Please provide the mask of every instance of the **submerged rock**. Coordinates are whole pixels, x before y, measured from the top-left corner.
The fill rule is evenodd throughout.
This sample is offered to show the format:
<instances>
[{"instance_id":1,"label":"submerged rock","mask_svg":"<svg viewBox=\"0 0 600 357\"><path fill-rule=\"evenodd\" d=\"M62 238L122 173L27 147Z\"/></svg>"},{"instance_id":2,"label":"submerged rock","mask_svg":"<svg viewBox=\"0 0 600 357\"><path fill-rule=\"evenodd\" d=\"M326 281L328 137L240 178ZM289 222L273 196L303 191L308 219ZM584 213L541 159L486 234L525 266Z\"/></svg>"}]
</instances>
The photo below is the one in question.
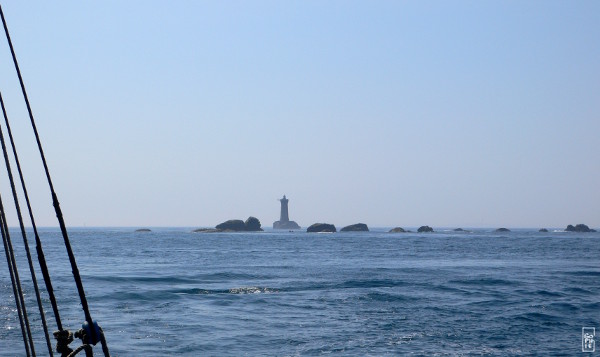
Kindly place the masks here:
<instances>
[{"instance_id":1,"label":"submerged rock","mask_svg":"<svg viewBox=\"0 0 600 357\"><path fill-rule=\"evenodd\" d=\"M506 228L499 228L494 231L496 232L510 232L510 230Z\"/></svg>"},{"instance_id":2,"label":"submerged rock","mask_svg":"<svg viewBox=\"0 0 600 357\"><path fill-rule=\"evenodd\" d=\"M403 233L408 232L401 227L396 227L392 229L388 232L391 233Z\"/></svg>"},{"instance_id":3,"label":"submerged rock","mask_svg":"<svg viewBox=\"0 0 600 357\"><path fill-rule=\"evenodd\" d=\"M417 232L421 233L424 232L434 232L433 228L432 228L428 226L422 226L418 228Z\"/></svg>"},{"instance_id":4,"label":"submerged rock","mask_svg":"<svg viewBox=\"0 0 600 357\"><path fill-rule=\"evenodd\" d=\"M596 232L596 230L592 229L590 229L587 225L583 224L577 224L576 226L570 225L569 224L565 230L565 231L572 232L586 232L584 233L591 232Z\"/></svg>"},{"instance_id":5,"label":"submerged rock","mask_svg":"<svg viewBox=\"0 0 600 357\"><path fill-rule=\"evenodd\" d=\"M461 228L457 228L453 230L454 232L463 233L472 233L472 231L463 229Z\"/></svg>"},{"instance_id":6,"label":"submerged rock","mask_svg":"<svg viewBox=\"0 0 600 357\"><path fill-rule=\"evenodd\" d=\"M345 227L340 230L342 232L346 232L350 231L355 232L368 232L369 230L367 225L363 223L359 223L351 225Z\"/></svg>"},{"instance_id":7,"label":"submerged rock","mask_svg":"<svg viewBox=\"0 0 600 357\"><path fill-rule=\"evenodd\" d=\"M332 233L337 231L334 225L333 224L321 223L316 223L307 228L307 232L328 232Z\"/></svg>"},{"instance_id":8,"label":"submerged rock","mask_svg":"<svg viewBox=\"0 0 600 357\"><path fill-rule=\"evenodd\" d=\"M192 232L197 233L214 233L221 232L223 231L215 228L200 228L192 231Z\"/></svg>"},{"instance_id":9,"label":"submerged rock","mask_svg":"<svg viewBox=\"0 0 600 357\"><path fill-rule=\"evenodd\" d=\"M538 232L548 232L548 230L544 228L542 228L538 230L540 231Z\"/></svg>"}]
</instances>

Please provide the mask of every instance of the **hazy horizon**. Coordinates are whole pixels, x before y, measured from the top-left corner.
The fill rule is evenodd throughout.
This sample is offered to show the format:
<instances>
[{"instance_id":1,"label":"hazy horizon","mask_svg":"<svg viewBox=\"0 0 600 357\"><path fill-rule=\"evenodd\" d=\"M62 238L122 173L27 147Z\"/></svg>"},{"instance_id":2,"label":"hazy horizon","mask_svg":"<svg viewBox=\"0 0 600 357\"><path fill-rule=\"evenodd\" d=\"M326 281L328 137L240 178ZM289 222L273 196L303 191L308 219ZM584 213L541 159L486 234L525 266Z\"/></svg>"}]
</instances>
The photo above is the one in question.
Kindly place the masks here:
<instances>
[{"instance_id":1,"label":"hazy horizon","mask_svg":"<svg viewBox=\"0 0 600 357\"><path fill-rule=\"evenodd\" d=\"M504 226L482 227L460 226L430 226L436 233L450 231L459 228L466 230L487 231L493 231L499 228L506 228L510 230L527 231L537 231L543 228L549 230L549 233L555 233L566 232L564 227L554 227L550 226L538 227L529 227L525 226L521 227ZM159 229L184 229L207 228L214 228L221 221L212 225L188 226L153 226L149 225L123 226L79 226L71 225L66 230L73 229L136 229L140 228ZM417 229L422 226L427 226L427 224L421 225L406 225L400 226L396 225L384 226L374 226L364 222L354 222L357 223L365 223L370 230L385 230L398 227L413 231L406 233L418 233ZM315 223L329 223L334 225L338 231L342 228L351 224L340 225L330 222L318 222L316 221L306 225L300 224L300 229L295 231L303 231L311 225ZM266 224L261 221L262 228L266 231L288 231L288 229L273 229L272 223ZM58 225L53 226L39 226L36 228L45 229L59 229ZM19 229L19 226L9 226L10 229ZM600 227L589 226L590 229L597 229ZM31 229L31 226L26 226L25 229ZM581 223L572 223L573 226ZM242 218L233 218L237 220ZM243 234L248 232L239 232ZM422 234L428 234L426 232Z\"/></svg>"},{"instance_id":2,"label":"hazy horizon","mask_svg":"<svg viewBox=\"0 0 600 357\"><path fill-rule=\"evenodd\" d=\"M109 1L98 3L7 2L3 8L67 227L210 227L227 220L256 216L266 228L279 218L279 197L288 196L290 219L305 227L318 221L340 226L361 222L373 227L503 227L560 228L579 223L600 228L597 145L600 128L600 1L403 2L399 1L207 2ZM6 40L0 43L0 88L11 120L38 226L56 226L55 216ZM0 176L0 190L11 227L17 225L6 172Z\"/></svg>"}]
</instances>

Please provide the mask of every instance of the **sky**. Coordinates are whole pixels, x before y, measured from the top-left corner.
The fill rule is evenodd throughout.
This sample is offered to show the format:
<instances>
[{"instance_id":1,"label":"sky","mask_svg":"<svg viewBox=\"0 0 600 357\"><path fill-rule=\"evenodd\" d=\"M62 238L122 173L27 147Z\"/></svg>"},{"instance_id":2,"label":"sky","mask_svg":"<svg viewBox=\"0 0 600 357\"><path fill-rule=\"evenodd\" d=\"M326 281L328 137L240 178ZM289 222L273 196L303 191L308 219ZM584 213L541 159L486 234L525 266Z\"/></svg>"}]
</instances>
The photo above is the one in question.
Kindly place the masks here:
<instances>
[{"instance_id":1,"label":"sky","mask_svg":"<svg viewBox=\"0 0 600 357\"><path fill-rule=\"evenodd\" d=\"M600 228L600 167L598 141L600 126L600 1L151 1L84 2L2 1L3 7L56 190L68 226L165 226L210 227L229 219L258 218L266 228L279 218L279 197L289 197L290 218L305 227L319 221L341 226L361 222L373 227L560 227L580 223ZM0 86L11 122L38 226L57 226L47 185L6 41L0 40ZM11 225L18 225L5 172L0 173L0 191Z\"/></svg>"}]
</instances>

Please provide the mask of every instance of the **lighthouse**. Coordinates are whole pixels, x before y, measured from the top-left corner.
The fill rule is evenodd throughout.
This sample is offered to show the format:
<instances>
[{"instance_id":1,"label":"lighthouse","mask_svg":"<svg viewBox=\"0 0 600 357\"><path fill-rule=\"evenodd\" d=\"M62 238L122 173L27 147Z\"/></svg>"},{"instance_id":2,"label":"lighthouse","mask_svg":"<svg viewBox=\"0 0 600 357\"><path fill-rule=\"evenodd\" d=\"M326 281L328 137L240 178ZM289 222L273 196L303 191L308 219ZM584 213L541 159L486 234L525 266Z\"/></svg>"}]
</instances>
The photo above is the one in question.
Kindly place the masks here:
<instances>
[{"instance_id":1,"label":"lighthouse","mask_svg":"<svg viewBox=\"0 0 600 357\"><path fill-rule=\"evenodd\" d=\"M300 226L295 222L289 220L288 203L289 201L284 194L283 199L279 199L281 204L280 217L279 221L274 222L273 227L275 229L300 229Z\"/></svg>"},{"instance_id":2,"label":"lighthouse","mask_svg":"<svg viewBox=\"0 0 600 357\"><path fill-rule=\"evenodd\" d=\"M279 200L281 203L280 221L281 223L288 222L289 222L288 203L289 201L284 194L283 198Z\"/></svg>"}]
</instances>

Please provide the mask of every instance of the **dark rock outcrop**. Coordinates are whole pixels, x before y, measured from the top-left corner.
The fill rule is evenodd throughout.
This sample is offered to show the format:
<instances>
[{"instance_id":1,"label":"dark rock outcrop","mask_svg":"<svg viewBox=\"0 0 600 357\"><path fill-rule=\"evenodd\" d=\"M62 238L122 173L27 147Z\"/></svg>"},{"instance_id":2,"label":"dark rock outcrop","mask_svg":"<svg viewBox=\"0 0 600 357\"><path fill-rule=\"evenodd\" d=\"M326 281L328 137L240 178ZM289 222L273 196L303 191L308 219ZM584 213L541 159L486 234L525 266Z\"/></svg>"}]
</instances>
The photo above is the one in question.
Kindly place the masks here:
<instances>
[{"instance_id":1,"label":"dark rock outcrop","mask_svg":"<svg viewBox=\"0 0 600 357\"><path fill-rule=\"evenodd\" d=\"M358 223L356 224L350 225L345 227L340 230L340 232L368 232L369 230L367 225L363 223Z\"/></svg>"},{"instance_id":2,"label":"dark rock outcrop","mask_svg":"<svg viewBox=\"0 0 600 357\"><path fill-rule=\"evenodd\" d=\"M245 231L246 229L246 225L245 227L244 221L237 219L232 219L234 220L229 220L222 223L218 224L215 228L222 231Z\"/></svg>"},{"instance_id":3,"label":"dark rock outcrop","mask_svg":"<svg viewBox=\"0 0 600 357\"><path fill-rule=\"evenodd\" d=\"M510 232L510 230L506 228L499 228L494 231L496 232Z\"/></svg>"},{"instance_id":4,"label":"dark rock outcrop","mask_svg":"<svg viewBox=\"0 0 600 357\"><path fill-rule=\"evenodd\" d=\"M255 231L262 231L261 225L260 221L256 218L251 216L245 222L237 219L229 220L220 224L215 227L216 231L221 232L232 232Z\"/></svg>"},{"instance_id":5,"label":"dark rock outcrop","mask_svg":"<svg viewBox=\"0 0 600 357\"><path fill-rule=\"evenodd\" d=\"M427 226L422 226L418 228L417 232L421 233L424 232L434 232L434 231L431 227Z\"/></svg>"},{"instance_id":6,"label":"dark rock outcrop","mask_svg":"<svg viewBox=\"0 0 600 357\"><path fill-rule=\"evenodd\" d=\"M408 232L401 227L396 227L392 229L388 232L391 233L403 233Z\"/></svg>"},{"instance_id":7,"label":"dark rock outcrop","mask_svg":"<svg viewBox=\"0 0 600 357\"><path fill-rule=\"evenodd\" d=\"M540 229L539 228L539 232L548 232L548 230L544 228Z\"/></svg>"},{"instance_id":8,"label":"dark rock outcrop","mask_svg":"<svg viewBox=\"0 0 600 357\"><path fill-rule=\"evenodd\" d=\"M244 223L246 232L247 231L263 231L262 227L261 229L261 224L259 220L255 217L250 216Z\"/></svg>"},{"instance_id":9,"label":"dark rock outcrop","mask_svg":"<svg viewBox=\"0 0 600 357\"><path fill-rule=\"evenodd\" d=\"M569 224L565 230L565 231L572 232L585 232L583 233L592 232L596 232L596 230L592 229L590 229L587 225L583 224L577 224L576 226L570 225Z\"/></svg>"},{"instance_id":10,"label":"dark rock outcrop","mask_svg":"<svg viewBox=\"0 0 600 357\"><path fill-rule=\"evenodd\" d=\"M332 233L337 231L334 225L325 223L316 223L307 228L307 232L328 232Z\"/></svg>"},{"instance_id":11,"label":"dark rock outcrop","mask_svg":"<svg viewBox=\"0 0 600 357\"><path fill-rule=\"evenodd\" d=\"M281 221L277 221L273 223L273 229L285 229L289 230L300 229L301 227L294 221L287 221L283 222Z\"/></svg>"},{"instance_id":12,"label":"dark rock outcrop","mask_svg":"<svg viewBox=\"0 0 600 357\"><path fill-rule=\"evenodd\" d=\"M140 229L136 229L135 232L151 232L151 230L146 228L142 228Z\"/></svg>"}]
</instances>

